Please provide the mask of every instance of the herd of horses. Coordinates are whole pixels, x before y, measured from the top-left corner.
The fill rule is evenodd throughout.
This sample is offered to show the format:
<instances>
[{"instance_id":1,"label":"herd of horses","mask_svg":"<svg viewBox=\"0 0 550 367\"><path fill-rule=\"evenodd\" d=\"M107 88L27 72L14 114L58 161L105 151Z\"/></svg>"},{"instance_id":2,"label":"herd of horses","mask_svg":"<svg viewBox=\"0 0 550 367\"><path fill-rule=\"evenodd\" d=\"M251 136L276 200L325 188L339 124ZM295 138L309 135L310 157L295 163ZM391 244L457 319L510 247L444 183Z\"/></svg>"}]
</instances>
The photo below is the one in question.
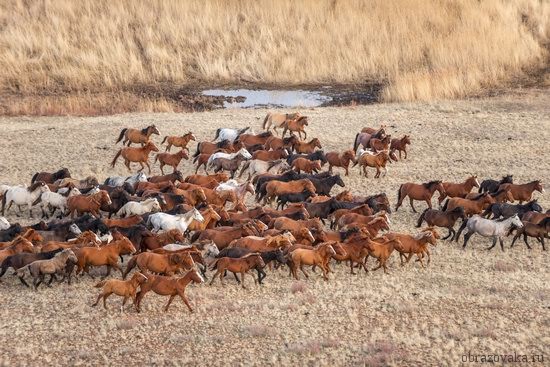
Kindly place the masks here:
<instances>
[{"instance_id":1,"label":"herd of horses","mask_svg":"<svg viewBox=\"0 0 550 367\"><path fill-rule=\"evenodd\" d=\"M166 136L161 144L167 144L165 152L156 154L162 174L148 177L143 171L149 164L149 153L160 151L151 138L161 132L153 125L140 129L122 129L117 141L125 145L115 155L112 166L121 156L130 172L132 163L139 163L141 170L128 176L109 176L102 184L93 176L76 180L65 167L55 172L37 172L28 185L0 185L3 216L15 204L21 214L24 206L32 217L34 208L39 208L43 219L32 225L23 226L0 216L0 278L11 267L23 285L30 277L35 290L46 280L49 287L54 280L71 283L72 275L94 275L93 268L105 267L104 279L110 275L112 270L120 271L121 279L108 278L95 285L101 289L94 305L114 294L123 297L121 310L130 298L139 313L144 295L150 292L169 297L165 311L177 296L193 311L184 291L189 283L202 283L210 275L210 285L218 279L223 285L229 273L245 289L245 274L261 285L270 271L287 271L292 278L309 277L306 267L320 270L324 279L328 280L335 262L347 264L352 275L360 268L369 273L368 259L373 258L378 269L388 272L388 261L394 253L398 254L402 267L415 257L423 268L431 261L430 246L435 246L441 238L436 228L447 228L448 234L441 240L457 241L463 232L463 248L474 234L492 238L492 249L498 241L504 251L503 238L514 234L512 246L521 236L529 249L528 237L536 238L544 248L550 229L550 211L545 211L532 196L545 190L539 180L521 184L515 183L512 176L479 182L475 175L460 182L431 181L424 183L405 182L399 187L395 212L407 197L415 214L414 201L425 202L428 207L419 215L415 233L392 232L390 216L392 209L386 192L363 197L346 190L344 179L333 170L340 167L348 177L350 165L360 166L360 172L366 176L368 166L376 169L375 179L387 173L386 164L407 158L407 146L411 144L410 136L391 138L385 126L362 129L355 137L352 150L324 152L319 138L307 139L308 117L299 113L285 114L269 113L263 121L264 132L254 134L248 129L217 128L214 140L197 142L193 160L197 165L194 174L185 176L177 168L183 159L189 159L189 144L197 138L190 132L182 136ZM438 192L438 209L432 208L432 197ZM164 174L164 166L172 166L172 172ZM278 127L283 129L282 136L276 136ZM169 153L172 147L180 148L176 153ZM343 189L334 194L335 185ZM248 179L238 181L247 172ZM202 166L205 174L197 173Z\"/></svg>"}]
</instances>

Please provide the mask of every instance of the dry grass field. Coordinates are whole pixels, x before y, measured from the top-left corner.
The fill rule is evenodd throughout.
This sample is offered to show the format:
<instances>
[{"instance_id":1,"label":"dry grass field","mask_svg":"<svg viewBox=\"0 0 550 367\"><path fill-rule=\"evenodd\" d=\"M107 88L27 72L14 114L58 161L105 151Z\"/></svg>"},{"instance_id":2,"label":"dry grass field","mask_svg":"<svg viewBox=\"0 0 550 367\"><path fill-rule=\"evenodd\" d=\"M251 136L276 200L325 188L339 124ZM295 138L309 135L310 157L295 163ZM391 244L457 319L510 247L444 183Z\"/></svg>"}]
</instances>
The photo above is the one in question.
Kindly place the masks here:
<instances>
[{"instance_id":1,"label":"dry grass field","mask_svg":"<svg viewBox=\"0 0 550 367\"><path fill-rule=\"evenodd\" d=\"M264 85L281 87L331 84L362 85L372 83L382 83L381 99L385 101L408 101L463 97L482 94L489 90L519 83L548 85L548 45L550 41L550 3L537 0L492 0L480 2L468 1L409 0L343 1L335 0L263 1L137 1L5 0L0 5L0 114L106 114L124 111L178 111L177 97L180 90L205 85Z\"/></svg>"},{"instance_id":2,"label":"dry grass field","mask_svg":"<svg viewBox=\"0 0 550 367\"><path fill-rule=\"evenodd\" d=\"M176 300L167 314L160 310L167 299L151 294L145 298L141 315L129 308L123 315L118 310L120 299L110 298L108 311L90 306L97 294L94 281L85 276L71 286L64 284L34 291L23 287L17 279L7 275L0 281L2 340L0 344L0 365L209 365L283 365L364 366L461 365L464 354L509 354L544 355L546 365L550 354L550 296L548 254L537 245L529 252L521 242L503 252L498 249L486 251L489 241L474 236L465 252L458 244L441 242L433 249L432 264L423 270L418 263L401 267L395 254L391 260L389 275L380 272L351 276L345 265L337 265L329 282L323 282L319 273L297 282L289 278L286 270L269 272L265 286L243 290L234 283L194 286L187 289L196 313L190 314L180 300ZM472 173L484 178L512 173L517 183L540 178L547 186L550 181L550 93L544 90L489 99L435 103L399 103L347 108L321 108L304 111L310 118L309 135L319 137L326 151L349 149L356 130L385 121L394 135L411 134L413 141L409 159L391 165L387 178L377 179L359 177L356 168L346 180L346 188L363 195L386 191L394 204L399 184L406 181L422 182L433 179L460 181ZM200 140L211 140L217 127L253 127L257 132L266 110L220 110L212 112L184 114L128 114L103 117L0 118L1 183L28 183L34 171L68 167L76 178L92 174L102 179L110 175L127 174L121 163L111 170L109 163L118 148L113 145L122 127L142 127L154 122L164 135L193 131ZM407 205L391 216L393 231L415 232L416 217ZM536 194L545 209L550 208L550 196ZM187 161L182 169L187 175L192 169ZM7 218L18 220L12 213Z\"/></svg>"}]
</instances>

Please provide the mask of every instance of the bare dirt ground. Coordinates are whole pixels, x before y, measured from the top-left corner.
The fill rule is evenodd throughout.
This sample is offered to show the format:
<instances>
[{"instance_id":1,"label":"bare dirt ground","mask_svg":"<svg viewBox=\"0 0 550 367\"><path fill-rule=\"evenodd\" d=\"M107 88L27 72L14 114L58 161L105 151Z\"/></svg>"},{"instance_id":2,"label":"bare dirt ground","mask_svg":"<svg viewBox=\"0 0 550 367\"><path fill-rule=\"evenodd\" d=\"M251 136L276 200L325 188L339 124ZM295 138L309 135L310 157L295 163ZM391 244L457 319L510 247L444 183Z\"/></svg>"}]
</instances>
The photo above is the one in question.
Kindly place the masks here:
<instances>
[{"instance_id":1,"label":"bare dirt ground","mask_svg":"<svg viewBox=\"0 0 550 367\"><path fill-rule=\"evenodd\" d=\"M294 282L285 270L270 272L264 286L243 290L230 280L226 286L193 286L187 289L196 313L190 314L180 300L176 300L167 314L161 311L167 299L151 294L145 298L141 315L130 309L123 315L118 310L120 299L110 298L108 311L89 307L97 294L94 280L84 277L71 287L65 284L33 291L22 286L17 279L6 275L0 284L1 303L0 312L1 335L0 360L1 365L96 365L113 364L200 365L460 365L464 354L507 354L544 355L546 365L550 357L550 296L548 256L537 243L530 252L521 242L510 250L511 237L506 242L506 251L485 251L491 241L474 236L465 252L455 243L440 242L433 252L431 265L423 270L418 263L400 267L394 254L388 275L379 272L352 276L344 265L338 265L329 282L324 282L317 272L306 281ZM349 149L355 133L364 126L375 126L386 120L393 135L411 134L413 141L409 159L391 165L387 178L361 178L355 168L345 186L362 195L386 191L394 204L398 186L405 181L422 182L434 179L461 181L471 174L495 178L512 172L517 183L541 178L547 186L550 181L550 92L534 91L494 98L429 104L387 104L345 108L321 108L305 111L310 117L309 136L320 138L326 151ZM108 165L118 148L113 144L122 127L143 127L154 122L165 135L193 131L200 140L212 140L216 128L252 126L257 132L266 110L221 110L210 112L182 114L132 114L90 118L59 117L45 118L0 118L1 183L28 183L34 172L68 167L75 177L121 175L128 173L120 162L113 170ZM415 232L416 216L407 205L392 215L392 231ZM536 194L545 209L550 208L550 197ZM188 174L192 169L187 161L182 170ZM7 219L18 220L11 212ZM159 145L162 137L153 137Z\"/></svg>"}]
</instances>

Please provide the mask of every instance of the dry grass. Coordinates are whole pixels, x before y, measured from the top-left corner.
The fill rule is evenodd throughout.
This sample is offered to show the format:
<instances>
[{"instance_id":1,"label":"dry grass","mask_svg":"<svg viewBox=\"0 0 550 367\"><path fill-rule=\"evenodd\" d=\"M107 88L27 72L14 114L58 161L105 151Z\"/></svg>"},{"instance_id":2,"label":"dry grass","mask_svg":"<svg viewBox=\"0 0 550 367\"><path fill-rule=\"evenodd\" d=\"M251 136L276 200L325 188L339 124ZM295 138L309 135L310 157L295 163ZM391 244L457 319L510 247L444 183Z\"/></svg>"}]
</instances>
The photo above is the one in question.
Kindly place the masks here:
<instances>
[{"instance_id":1,"label":"dry grass","mask_svg":"<svg viewBox=\"0 0 550 367\"><path fill-rule=\"evenodd\" d=\"M547 45L550 39L550 3L533 0L446 1L430 0L322 1L152 1L57 1L7 0L0 3L0 93L19 97L48 95L49 99L34 102L24 100L12 108L6 103L0 112L14 114L23 113L52 114L69 112L96 113L103 105L112 112L117 112L110 94L128 93L143 99L143 91L152 86L164 91L200 85L240 84L292 86L307 84L362 84L372 82L384 82L382 97L385 101L404 101L452 98L475 94L519 80L549 82L537 72L548 66ZM129 96L114 99L118 108L130 111L168 111L176 109L165 95L158 101L135 102ZM108 98L87 97L86 93L107 93ZM66 96L78 93L72 100L65 101Z\"/></svg>"}]
</instances>

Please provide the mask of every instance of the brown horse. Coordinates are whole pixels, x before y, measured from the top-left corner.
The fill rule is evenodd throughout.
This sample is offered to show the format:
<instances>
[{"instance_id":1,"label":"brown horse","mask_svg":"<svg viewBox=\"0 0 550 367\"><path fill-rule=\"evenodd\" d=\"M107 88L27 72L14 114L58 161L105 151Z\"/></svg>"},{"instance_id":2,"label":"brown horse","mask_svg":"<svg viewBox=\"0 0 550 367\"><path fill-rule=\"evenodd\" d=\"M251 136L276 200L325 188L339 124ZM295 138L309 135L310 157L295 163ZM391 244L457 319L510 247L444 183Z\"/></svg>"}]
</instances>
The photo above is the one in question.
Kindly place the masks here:
<instances>
[{"instance_id":1,"label":"brown horse","mask_svg":"<svg viewBox=\"0 0 550 367\"><path fill-rule=\"evenodd\" d=\"M390 146L390 150L395 150L399 151L399 159L401 159L402 158L401 153L404 152L404 159L407 159L407 151L406 146L411 144L411 141L409 135L404 135L401 139L396 138L392 139L391 142Z\"/></svg>"},{"instance_id":2,"label":"brown horse","mask_svg":"<svg viewBox=\"0 0 550 367\"><path fill-rule=\"evenodd\" d=\"M91 247L86 247L74 250L78 260L76 274L78 274L82 271L89 272L89 266L100 266L107 265L107 272L106 276L109 276L112 267L113 268L118 269L123 275L123 270L118 264L119 256L125 254L132 254L136 252L136 250L131 241L127 237L120 240L114 241L109 244L99 248Z\"/></svg>"},{"instance_id":3,"label":"brown horse","mask_svg":"<svg viewBox=\"0 0 550 367\"><path fill-rule=\"evenodd\" d=\"M360 170L362 166L363 175L367 178L367 167L372 167L376 169L376 173L374 177L379 179L381 172L380 168L384 168L384 177L386 176L387 172L386 164L390 161L390 157L389 153L385 151L380 151L382 152L372 154L368 152L363 153L356 160L353 166L354 168L358 163Z\"/></svg>"},{"instance_id":4,"label":"brown horse","mask_svg":"<svg viewBox=\"0 0 550 367\"><path fill-rule=\"evenodd\" d=\"M431 260L428 244L436 246L437 242L437 239L433 231L429 230L427 231L423 231L416 235L405 234L401 233L390 233L386 234L386 237L391 240L399 240L399 245L394 248L400 253L401 267L408 263L413 255L417 255L418 260L424 268L423 257L425 253L428 258L428 265ZM402 261L406 258L406 262Z\"/></svg>"},{"instance_id":5,"label":"brown horse","mask_svg":"<svg viewBox=\"0 0 550 367\"><path fill-rule=\"evenodd\" d=\"M116 144L123 140L122 144L125 146L126 142L129 147L132 143L139 144L143 147L149 141L152 134L160 135L159 131L154 124L140 130L131 128L124 128L119 135L118 139L115 144Z\"/></svg>"},{"instance_id":6,"label":"brown horse","mask_svg":"<svg viewBox=\"0 0 550 367\"><path fill-rule=\"evenodd\" d=\"M125 218L115 219L104 219L102 220L105 225L110 228L116 227L123 228L130 228L134 226L143 222L143 218L139 215L133 215Z\"/></svg>"},{"instance_id":7,"label":"brown horse","mask_svg":"<svg viewBox=\"0 0 550 367\"><path fill-rule=\"evenodd\" d=\"M390 149L391 139L391 135L386 135L385 137L381 139L375 138L371 138L369 141L369 147L375 151L384 151L382 150L389 151Z\"/></svg>"},{"instance_id":8,"label":"brown horse","mask_svg":"<svg viewBox=\"0 0 550 367\"><path fill-rule=\"evenodd\" d=\"M326 153L326 158L329 165L329 172L332 173L332 167L340 167L345 169L345 174L347 177L349 173L348 171L350 162L355 162L355 152L352 150L347 150L341 153L335 152L330 152Z\"/></svg>"},{"instance_id":9,"label":"brown horse","mask_svg":"<svg viewBox=\"0 0 550 367\"><path fill-rule=\"evenodd\" d=\"M192 132L189 132L184 135L180 137L178 136L165 136L161 144L164 144L166 141L168 144L165 151L169 152L172 146L179 147L183 150L187 148L188 143L192 140L193 141L197 140Z\"/></svg>"},{"instance_id":10,"label":"brown horse","mask_svg":"<svg viewBox=\"0 0 550 367\"><path fill-rule=\"evenodd\" d=\"M264 261L259 253L251 253L239 258L221 257L212 264L211 269L212 270L216 269L216 272L213 276L210 284L211 286L218 275L220 279L220 281L224 286L223 278L225 274L225 271L229 271L235 274L240 273L241 275L240 281L243 289L246 289L244 282L244 275L248 273L252 269L265 267ZM257 282L255 277L251 275L255 283Z\"/></svg>"},{"instance_id":11,"label":"brown horse","mask_svg":"<svg viewBox=\"0 0 550 367\"><path fill-rule=\"evenodd\" d=\"M492 193L487 191L491 197L495 200L496 203L500 203L513 202L514 198L510 190L510 186L505 188L501 189L496 192ZM465 199L475 200L479 198L482 194L473 192L466 195Z\"/></svg>"},{"instance_id":12,"label":"brown horse","mask_svg":"<svg viewBox=\"0 0 550 367\"><path fill-rule=\"evenodd\" d=\"M165 165L171 166L173 168L173 172L176 172L177 167L180 163L182 159L189 160L188 152L182 148L180 151L174 154L166 153L160 153L156 155L154 163L158 160L160 164L160 168L163 175L164 175L163 169Z\"/></svg>"},{"instance_id":13,"label":"brown horse","mask_svg":"<svg viewBox=\"0 0 550 367\"><path fill-rule=\"evenodd\" d=\"M313 172L318 173L321 169L321 165L319 160L313 161L311 161L305 158L301 157L299 157L292 162L292 168L298 172L298 173L305 172L310 174Z\"/></svg>"},{"instance_id":14,"label":"brown horse","mask_svg":"<svg viewBox=\"0 0 550 367\"><path fill-rule=\"evenodd\" d=\"M519 237L523 235L524 241L528 249L531 249L527 241L527 237L533 237L537 239L541 244L544 251L546 251L544 240L545 236L547 239L549 234L550 228L550 218L544 218L541 222L537 224L523 221L523 227L517 229L517 232L512 242L511 247L513 247L515 242Z\"/></svg>"},{"instance_id":15,"label":"brown horse","mask_svg":"<svg viewBox=\"0 0 550 367\"><path fill-rule=\"evenodd\" d=\"M248 159L240 153L238 155L231 159L221 157L217 158L212 161L212 166L215 173L217 173L222 170L229 171L231 179L233 179L236 171L239 169L241 163Z\"/></svg>"},{"instance_id":16,"label":"brown horse","mask_svg":"<svg viewBox=\"0 0 550 367\"><path fill-rule=\"evenodd\" d=\"M95 307L99 302L102 297L103 299L103 303L104 309L107 309L106 300L111 294L115 294L124 298L120 310L123 311L124 306L129 298L131 298L135 304L137 288L148 279L143 273L136 272L129 281L111 279L97 283L94 287L98 288L102 288L102 292L98 296L95 303L91 307Z\"/></svg>"},{"instance_id":17,"label":"brown horse","mask_svg":"<svg viewBox=\"0 0 550 367\"><path fill-rule=\"evenodd\" d=\"M213 189L221 182L225 182L229 180L229 175L226 173L215 173L217 174L205 175L197 175L199 174L191 175L186 177L185 182L202 186ZM212 188L210 186L214 180L216 183Z\"/></svg>"},{"instance_id":18,"label":"brown horse","mask_svg":"<svg viewBox=\"0 0 550 367\"><path fill-rule=\"evenodd\" d=\"M159 151L153 142L148 141L144 146L138 148L130 147L123 148L118 151L110 165L114 168L114 167L119 156L122 156L129 171L131 172L130 163L133 162L141 164L141 169L137 172L141 172L145 168L144 164L146 165L150 175L151 171L150 166L148 162L149 155L152 151L157 152Z\"/></svg>"},{"instance_id":19,"label":"brown horse","mask_svg":"<svg viewBox=\"0 0 550 367\"><path fill-rule=\"evenodd\" d=\"M331 222L330 228L335 228L335 226L338 222L341 217L346 214L351 213L362 214L360 215L368 216L373 215L374 211L373 213L372 207L371 209L368 204L363 204L351 209L338 209L329 215L329 220L330 218Z\"/></svg>"},{"instance_id":20,"label":"brown horse","mask_svg":"<svg viewBox=\"0 0 550 367\"><path fill-rule=\"evenodd\" d=\"M257 151L252 154L252 159L256 159L261 160L268 162L288 157L288 152L284 147L280 149L269 151L261 150Z\"/></svg>"},{"instance_id":21,"label":"brown horse","mask_svg":"<svg viewBox=\"0 0 550 367\"><path fill-rule=\"evenodd\" d=\"M125 270L122 275L123 279L137 266L141 271L146 273L151 272L166 275L173 275L181 270L190 270L195 264L191 256L188 252L175 253L171 254L164 254L152 252L143 252L132 257L129 261Z\"/></svg>"},{"instance_id":22,"label":"brown horse","mask_svg":"<svg viewBox=\"0 0 550 367\"><path fill-rule=\"evenodd\" d=\"M201 222L194 220L190 223L187 229L189 231L201 231L207 228L211 228L215 227L215 224L222 219L221 217L211 205L208 205L205 209L200 212L203 217L203 221Z\"/></svg>"},{"instance_id":23,"label":"brown horse","mask_svg":"<svg viewBox=\"0 0 550 367\"><path fill-rule=\"evenodd\" d=\"M288 119L281 125L284 129L282 135L283 138L288 130L292 136L293 132L298 132L299 139L303 139L301 133L304 132L304 139L307 139L307 134L305 130L305 126L308 126L308 120L307 116L300 116L293 119Z\"/></svg>"},{"instance_id":24,"label":"brown horse","mask_svg":"<svg viewBox=\"0 0 550 367\"><path fill-rule=\"evenodd\" d=\"M525 201L531 201L534 190L544 194L544 189L540 180L536 180L525 184L514 184L508 183L500 185L499 189L505 189L509 188L515 201L516 199L521 205Z\"/></svg>"},{"instance_id":25,"label":"brown horse","mask_svg":"<svg viewBox=\"0 0 550 367\"><path fill-rule=\"evenodd\" d=\"M264 203L271 203L275 197L284 194L298 193L309 190L310 192L315 193L316 189L312 182L307 179L298 180L289 182L275 181L276 180L270 181L266 184L266 194L265 198Z\"/></svg>"},{"instance_id":26,"label":"brown horse","mask_svg":"<svg viewBox=\"0 0 550 367\"><path fill-rule=\"evenodd\" d=\"M206 240L210 240L215 243L220 250L228 246L234 240L239 238L253 235L257 235L258 233L254 226L249 223L245 223L245 224L238 226L232 228L228 230L214 229L207 229L201 232L197 239L197 240L201 241Z\"/></svg>"},{"instance_id":27,"label":"brown horse","mask_svg":"<svg viewBox=\"0 0 550 367\"><path fill-rule=\"evenodd\" d=\"M53 251L59 249L75 248L79 248L89 246L99 247L101 243L99 239L96 234L89 230L82 233L75 239L68 242L49 241L40 248L40 252L48 252Z\"/></svg>"},{"instance_id":28,"label":"brown horse","mask_svg":"<svg viewBox=\"0 0 550 367\"><path fill-rule=\"evenodd\" d=\"M146 293L152 290L154 292L159 295L170 296L169 300L164 309L166 313L170 305L176 295L179 295L180 297L187 306L190 312L194 312L185 294L185 289L191 281L197 284L203 283L205 281L196 269L195 269L188 272L185 276L178 278L169 277L150 274L147 275L148 278L146 282L141 285L141 290L137 295L135 304L137 312L141 312L141 302Z\"/></svg>"},{"instance_id":29,"label":"brown horse","mask_svg":"<svg viewBox=\"0 0 550 367\"><path fill-rule=\"evenodd\" d=\"M104 190L100 190L100 191L94 194L88 196L84 195L78 195L72 196L67 198L67 205L68 213L73 219L76 212L79 216L85 213L90 213L96 217L101 217L100 208L104 205L111 205L112 203L108 193Z\"/></svg>"},{"instance_id":30,"label":"brown horse","mask_svg":"<svg viewBox=\"0 0 550 367\"><path fill-rule=\"evenodd\" d=\"M26 239L19 235L15 240L13 240L9 246L1 250L0 251L0 263L6 259L9 256L23 252L32 253L36 252L36 249L30 241Z\"/></svg>"},{"instance_id":31,"label":"brown horse","mask_svg":"<svg viewBox=\"0 0 550 367\"><path fill-rule=\"evenodd\" d=\"M446 197L458 197L465 198L471 191L475 187L479 187L479 183L476 176L470 176L462 183L441 182L445 191L445 195L440 195L438 200L440 205Z\"/></svg>"},{"instance_id":32,"label":"brown horse","mask_svg":"<svg viewBox=\"0 0 550 367\"><path fill-rule=\"evenodd\" d=\"M375 131L371 129L370 132L364 132L358 133L356 134L353 146L353 150L356 151L361 144L364 148L368 148L370 139L374 138L381 139L386 135L384 127L379 128L381 129ZM365 129L362 130L366 131Z\"/></svg>"},{"instance_id":33,"label":"brown horse","mask_svg":"<svg viewBox=\"0 0 550 367\"><path fill-rule=\"evenodd\" d=\"M434 209L426 209L420 216L417 222L416 227L420 227L424 221L430 226L434 226L446 228L448 229L448 235L442 239L447 240L449 237L452 242L457 232L453 229L456 222L459 218L466 219L464 208L459 206L449 211L442 211Z\"/></svg>"},{"instance_id":34,"label":"brown horse","mask_svg":"<svg viewBox=\"0 0 550 367\"><path fill-rule=\"evenodd\" d=\"M273 136L267 139L267 140L264 146L265 150L269 150L286 149L290 152L294 150L294 145L298 142L298 138L294 135L289 136L291 137L285 138L280 138Z\"/></svg>"},{"instance_id":35,"label":"brown horse","mask_svg":"<svg viewBox=\"0 0 550 367\"><path fill-rule=\"evenodd\" d=\"M148 231L144 233L141 240L139 244L140 250L143 252L149 250L153 251L166 245L173 243L181 243L185 241L185 238L182 232L177 229L172 229L167 231L158 233L148 232Z\"/></svg>"},{"instance_id":36,"label":"brown horse","mask_svg":"<svg viewBox=\"0 0 550 367\"><path fill-rule=\"evenodd\" d=\"M447 201L443 207L443 211L450 211L457 207L463 207L465 216L469 217L475 214L479 214L486 208L490 205L495 203L495 199L487 192L482 194L476 199L471 200L463 198L451 198Z\"/></svg>"},{"instance_id":37,"label":"brown horse","mask_svg":"<svg viewBox=\"0 0 550 367\"><path fill-rule=\"evenodd\" d=\"M310 278L303 268L304 265L319 266L323 272L323 278L328 282L328 274L330 270L328 264L331 258L337 254L329 241L318 246L313 249L297 249L290 253L289 256L291 272L295 279L299 280L297 270L299 268L306 278Z\"/></svg>"},{"instance_id":38,"label":"brown horse","mask_svg":"<svg viewBox=\"0 0 550 367\"><path fill-rule=\"evenodd\" d=\"M67 168L63 168L53 173L45 172L38 172L34 174L31 180L31 185L36 182L42 181L43 182L47 184L52 184L57 181L65 178L69 178L72 176Z\"/></svg>"},{"instance_id":39,"label":"brown horse","mask_svg":"<svg viewBox=\"0 0 550 367\"><path fill-rule=\"evenodd\" d=\"M264 146L268 139L269 139L274 135L270 132L263 132L265 133L255 134L241 134L236 140L241 143L244 144L245 147L249 148L255 145L260 145Z\"/></svg>"},{"instance_id":40,"label":"brown horse","mask_svg":"<svg viewBox=\"0 0 550 367\"><path fill-rule=\"evenodd\" d=\"M174 183L177 181L183 182L184 181L184 177L181 171L174 171L173 173L169 174L154 176L148 177L148 181L153 183L168 182L168 181Z\"/></svg>"},{"instance_id":41,"label":"brown horse","mask_svg":"<svg viewBox=\"0 0 550 367\"><path fill-rule=\"evenodd\" d=\"M38 245L42 243L44 240L43 236L36 230L32 229L33 228L28 228L24 233L19 235L18 237L21 237L29 241L34 245ZM4 249L10 246L14 243L15 239L12 241L4 242L0 242L0 249Z\"/></svg>"},{"instance_id":42,"label":"brown horse","mask_svg":"<svg viewBox=\"0 0 550 367\"><path fill-rule=\"evenodd\" d=\"M269 112L264 119L262 127L263 129L269 131L271 126L273 125L273 129L278 135L277 128L282 128L285 122L290 120L299 118L301 116L300 112L288 114L278 113L273 113Z\"/></svg>"},{"instance_id":43,"label":"brown horse","mask_svg":"<svg viewBox=\"0 0 550 367\"><path fill-rule=\"evenodd\" d=\"M269 251L278 248L290 246L296 240L294 236L289 233L279 235L263 237L253 236L249 236L241 238L235 240L230 243L229 248L233 247L245 248L254 251L260 252L265 251Z\"/></svg>"},{"instance_id":44,"label":"brown horse","mask_svg":"<svg viewBox=\"0 0 550 367\"><path fill-rule=\"evenodd\" d=\"M320 149L322 149L321 143L320 142L318 138L313 138L312 140L308 142L302 141L298 141L294 146L296 153L305 154L309 154L314 152L316 147Z\"/></svg>"},{"instance_id":45,"label":"brown horse","mask_svg":"<svg viewBox=\"0 0 550 367\"><path fill-rule=\"evenodd\" d=\"M437 190L440 196L445 195L445 190L443 186L442 181L436 180L421 184L409 183L405 183L400 186L398 193L398 201L396 205L395 210L397 211L402 204L403 200L408 196L410 201L410 205L413 210L413 212L418 213L414 207L413 202L414 200L425 201L430 209L432 208L431 198Z\"/></svg>"}]
</instances>

